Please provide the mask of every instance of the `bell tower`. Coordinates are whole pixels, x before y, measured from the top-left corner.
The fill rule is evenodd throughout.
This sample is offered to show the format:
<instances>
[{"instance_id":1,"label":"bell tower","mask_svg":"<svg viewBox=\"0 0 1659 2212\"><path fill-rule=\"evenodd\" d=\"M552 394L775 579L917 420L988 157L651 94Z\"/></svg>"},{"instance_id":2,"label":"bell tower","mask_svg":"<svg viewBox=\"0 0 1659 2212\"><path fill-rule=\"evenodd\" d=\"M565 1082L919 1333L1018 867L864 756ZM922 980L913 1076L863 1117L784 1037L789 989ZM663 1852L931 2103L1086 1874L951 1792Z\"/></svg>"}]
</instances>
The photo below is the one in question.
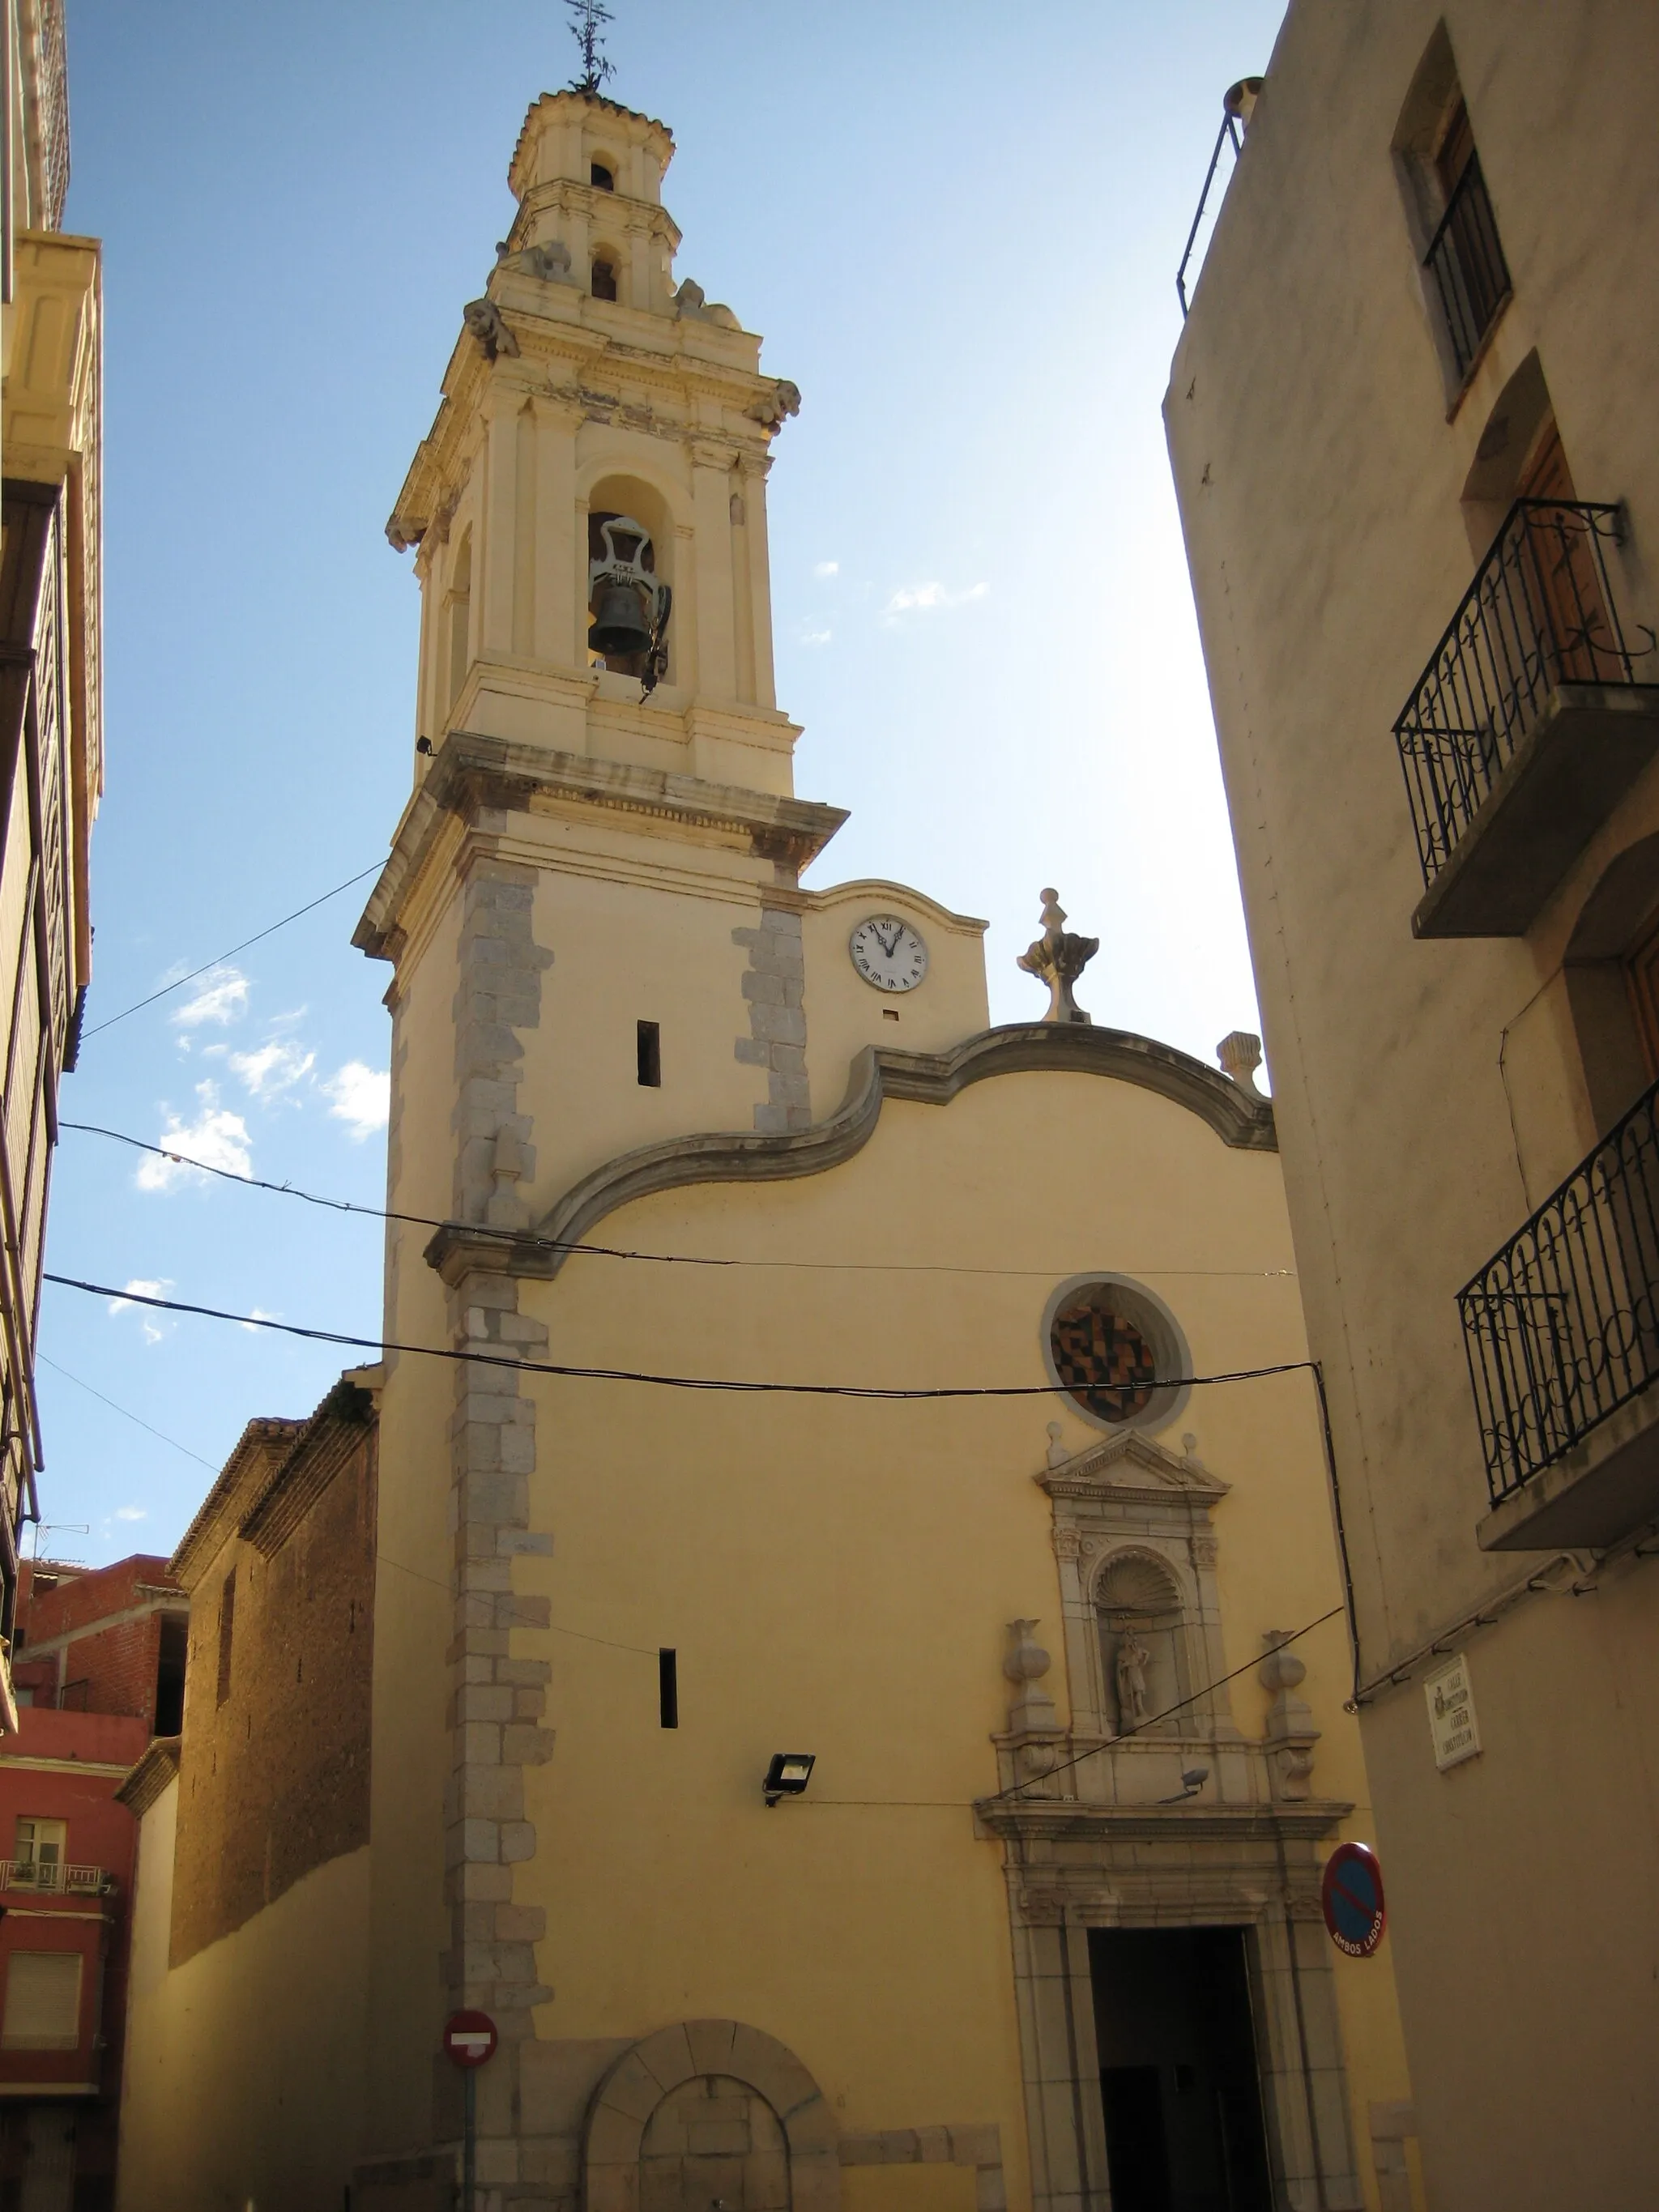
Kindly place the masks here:
<instances>
[{"instance_id":1,"label":"bell tower","mask_svg":"<svg viewBox=\"0 0 1659 2212\"><path fill-rule=\"evenodd\" d=\"M758 339L672 267L681 237L660 197L674 143L664 125L592 92L546 94L530 108L508 170L518 211L481 298L467 305L434 427L418 451L387 529L394 546L414 549L422 599L416 776L423 780L449 732L457 730L785 795L796 730L776 709L773 677L765 489L769 441L800 403L795 386L760 374Z\"/></svg>"}]
</instances>

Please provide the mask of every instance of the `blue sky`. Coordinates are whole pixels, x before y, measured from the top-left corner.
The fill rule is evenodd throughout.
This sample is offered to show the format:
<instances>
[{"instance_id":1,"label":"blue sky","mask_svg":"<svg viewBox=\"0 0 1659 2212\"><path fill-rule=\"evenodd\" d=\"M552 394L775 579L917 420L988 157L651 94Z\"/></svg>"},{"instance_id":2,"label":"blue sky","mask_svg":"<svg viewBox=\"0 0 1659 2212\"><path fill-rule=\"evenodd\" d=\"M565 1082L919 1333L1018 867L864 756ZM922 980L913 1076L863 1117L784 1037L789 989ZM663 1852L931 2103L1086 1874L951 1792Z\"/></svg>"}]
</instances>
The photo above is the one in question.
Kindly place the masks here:
<instances>
[{"instance_id":1,"label":"blue sky","mask_svg":"<svg viewBox=\"0 0 1659 2212\"><path fill-rule=\"evenodd\" d=\"M1209 713L1158 411L1180 318L1172 281L1230 82L1267 64L1283 0L781 6L750 0L616 0L614 94L677 133L665 197L685 235L678 267L766 337L765 366L803 388L804 411L780 436L769 493L780 703L803 723L797 789L854 811L811 881L890 875L988 918L993 1018L1035 1016L1042 994L1012 963L1037 930L1038 888L1056 883L1075 927L1103 939L1078 995L1098 1021L1158 1035L1201 1055L1255 1013ZM407 789L417 595L381 533L459 325L511 216L505 167L529 100L569 76L574 54L552 0L298 0L266 10L185 0L69 0L73 173L66 225L105 240L106 795L94 840L95 969L88 1030L381 857ZM350 948L362 885L88 1042L61 1112L152 1140L185 1131L224 1166L373 1205L383 1198L386 971ZM163 1316L49 1286L44 1310L45 1551L92 1561L172 1547L247 1418L308 1412L347 1356L232 1325ZM48 1264L63 1273L310 1324L378 1333L378 1226L159 1166L106 1139L67 1132L56 1165Z\"/></svg>"}]
</instances>

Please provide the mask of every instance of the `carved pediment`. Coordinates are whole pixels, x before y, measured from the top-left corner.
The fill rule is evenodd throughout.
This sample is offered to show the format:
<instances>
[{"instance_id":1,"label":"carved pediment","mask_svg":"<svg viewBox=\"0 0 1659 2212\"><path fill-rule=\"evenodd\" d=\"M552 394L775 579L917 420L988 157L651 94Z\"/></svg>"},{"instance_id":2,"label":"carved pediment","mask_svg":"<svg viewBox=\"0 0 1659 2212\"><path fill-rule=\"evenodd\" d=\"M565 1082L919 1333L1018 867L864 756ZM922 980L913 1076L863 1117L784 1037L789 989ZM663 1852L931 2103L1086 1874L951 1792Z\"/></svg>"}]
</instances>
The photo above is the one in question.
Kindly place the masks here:
<instances>
[{"instance_id":1,"label":"carved pediment","mask_svg":"<svg viewBox=\"0 0 1659 2212\"><path fill-rule=\"evenodd\" d=\"M1206 1468L1191 1450L1178 1455L1137 1431L1129 1430L1046 1467L1033 1478L1052 1498L1166 1498L1175 1492L1214 1500L1226 1494L1231 1486Z\"/></svg>"}]
</instances>

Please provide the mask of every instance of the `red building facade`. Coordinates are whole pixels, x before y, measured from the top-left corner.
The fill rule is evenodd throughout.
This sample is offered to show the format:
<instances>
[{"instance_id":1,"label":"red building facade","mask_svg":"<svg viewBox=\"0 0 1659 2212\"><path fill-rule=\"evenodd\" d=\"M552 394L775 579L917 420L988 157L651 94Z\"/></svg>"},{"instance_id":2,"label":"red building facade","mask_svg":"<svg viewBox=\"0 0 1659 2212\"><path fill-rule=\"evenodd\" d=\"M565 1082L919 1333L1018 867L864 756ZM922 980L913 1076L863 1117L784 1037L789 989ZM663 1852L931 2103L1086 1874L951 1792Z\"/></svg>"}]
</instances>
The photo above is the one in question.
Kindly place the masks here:
<instances>
[{"instance_id":1,"label":"red building facade","mask_svg":"<svg viewBox=\"0 0 1659 2212\"><path fill-rule=\"evenodd\" d=\"M25 1561L21 1572L13 1663L20 1729L0 1749L0 2212L108 2212L112 2208L137 1820L116 1794L161 1729L176 1734L182 1694L186 1600L161 1558L139 1556L95 1571Z\"/></svg>"}]
</instances>

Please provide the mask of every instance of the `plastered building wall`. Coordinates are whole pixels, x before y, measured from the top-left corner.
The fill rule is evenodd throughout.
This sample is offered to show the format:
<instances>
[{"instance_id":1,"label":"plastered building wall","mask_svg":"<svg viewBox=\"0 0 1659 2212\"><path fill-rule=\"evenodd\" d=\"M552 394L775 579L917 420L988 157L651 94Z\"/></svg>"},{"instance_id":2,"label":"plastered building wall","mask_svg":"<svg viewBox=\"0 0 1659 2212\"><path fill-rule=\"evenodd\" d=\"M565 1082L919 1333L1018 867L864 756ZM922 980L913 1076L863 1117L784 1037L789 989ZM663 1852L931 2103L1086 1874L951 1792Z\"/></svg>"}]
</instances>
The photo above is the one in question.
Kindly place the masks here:
<instances>
[{"instance_id":1,"label":"plastered building wall","mask_svg":"<svg viewBox=\"0 0 1659 2212\"><path fill-rule=\"evenodd\" d=\"M1610 812L1523 937L1414 941L1411 915L1424 890L1392 729L1501 519L1538 411L1526 395L1541 374L1580 500L1625 503L1610 575L1627 624L1652 624L1659 474L1644 399L1655 344L1656 167L1649 116L1659 76L1650 10L1611 0L1520 12L1480 1L1328 9L1290 7L1174 359L1165 413L1237 846L1312 1346L1327 1364L1358 1605L1365 1740L1398 1933L1397 1955L1430 2188L1437 2202L1514 2207L1642 2198L1649 2160L1630 2069L1655 2030L1645 1905L1652 1866L1651 1776L1628 1747L1650 1732L1655 1683L1648 1570L1480 1549L1488 1494L1455 1297L1610 1124L1589 1075L1565 963L1609 864L1659 827L1659 784L1650 769ZM1462 392L1449 388L1393 147L1415 78L1437 34L1449 40L1513 288ZM1485 1751L1437 1773L1423 1701L1426 1647L1468 1650Z\"/></svg>"},{"instance_id":2,"label":"plastered building wall","mask_svg":"<svg viewBox=\"0 0 1659 2212\"><path fill-rule=\"evenodd\" d=\"M238 1931L202 1949L181 1966L168 1967L179 1799L175 1781L147 1812L141 1825L118 2173L120 2212L171 2212L185 2203L209 2207L255 2203L284 2209L338 2202L337 2172L360 2125L367 2026L364 2006L369 1854L361 1848L313 1870Z\"/></svg>"}]
</instances>

